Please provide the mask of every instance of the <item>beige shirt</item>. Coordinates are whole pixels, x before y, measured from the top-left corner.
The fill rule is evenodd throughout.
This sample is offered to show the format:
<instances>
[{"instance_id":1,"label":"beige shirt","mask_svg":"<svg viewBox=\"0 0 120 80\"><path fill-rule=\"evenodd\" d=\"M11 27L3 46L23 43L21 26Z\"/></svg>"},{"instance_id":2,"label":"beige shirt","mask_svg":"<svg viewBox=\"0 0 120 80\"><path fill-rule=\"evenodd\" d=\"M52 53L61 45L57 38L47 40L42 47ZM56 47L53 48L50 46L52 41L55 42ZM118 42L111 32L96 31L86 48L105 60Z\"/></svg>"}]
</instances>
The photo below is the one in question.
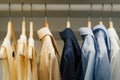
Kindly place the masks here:
<instances>
[{"instance_id":1,"label":"beige shirt","mask_svg":"<svg viewBox=\"0 0 120 80\"><path fill-rule=\"evenodd\" d=\"M17 64L18 68L17 67L18 71L18 80L28 80L26 78L28 77L26 76L27 74L26 70L28 66L25 65L29 65L27 63L26 55L27 53L27 39L25 35L21 35L19 40L18 41L18 45L17 49L18 47L17 52L17 62L18 60Z\"/></svg>"},{"instance_id":2,"label":"beige shirt","mask_svg":"<svg viewBox=\"0 0 120 80\"><path fill-rule=\"evenodd\" d=\"M43 27L45 28L40 29L37 33L39 37L39 38L41 41L42 46L41 49L40 55L39 70L39 80L60 80L60 73L59 66L59 62L58 62L60 58L60 54L59 54L57 46L55 40L48 27Z\"/></svg>"},{"instance_id":3,"label":"beige shirt","mask_svg":"<svg viewBox=\"0 0 120 80\"><path fill-rule=\"evenodd\" d=\"M3 43L1 47L4 47L5 49L5 54L4 52L3 56L4 54L8 56L5 57L4 55L3 62L3 80L17 80L18 77L17 72L17 67L16 54L12 45L10 41L10 39L6 38L5 38Z\"/></svg>"},{"instance_id":4,"label":"beige shirt","mask_svg":"<svg viewBox=\"0 0 120 80\"><path fill-rule=\"evenodd\" d=\"M38 80L37 67L37 57L35 51L34 45L34 41L31 37L28 42L29 42L28 45L28 50L29 60L28 65L29 63L28 68L28 80ZM33 48L32 49L31 54L29 54L29 47Z\"/></svg>"}]
</instances>

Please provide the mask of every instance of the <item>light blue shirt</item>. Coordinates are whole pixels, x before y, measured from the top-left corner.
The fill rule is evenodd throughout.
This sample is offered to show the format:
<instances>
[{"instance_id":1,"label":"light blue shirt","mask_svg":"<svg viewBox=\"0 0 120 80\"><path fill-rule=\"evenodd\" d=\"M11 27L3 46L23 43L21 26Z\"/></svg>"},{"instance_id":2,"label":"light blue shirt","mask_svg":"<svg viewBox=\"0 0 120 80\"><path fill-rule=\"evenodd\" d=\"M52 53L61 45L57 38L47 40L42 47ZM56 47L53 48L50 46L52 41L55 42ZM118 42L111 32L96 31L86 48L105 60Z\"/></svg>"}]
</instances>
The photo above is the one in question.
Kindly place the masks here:
<instances>
[{"instance_id":1,"label":"light blue shirt","mask_svg":"<svg viewBox=\"0 0 120 80\"><path fill-rule=\"evenodd\" d=\"M94 80L94 70L95 56L96 52L95 45L95 40L94 42L95 38L91 29L92 28L82 27L84 28L80 28L79 31L80 34L83 40L82 46L81 51L82 49L82 66L83 76L83 80Z\"/></svg>"},{"instance_id":2,"label":"light blue shirt","mask_svg":"<svg viewBox=\"0 0 120 80\"><path fill-rule=\"evenodd\" d=\"M109 61L108 55L109 57L110 55L110 46L109 37L106 29L104 25L98 25L94 27L93 30L94 35L97 41L97 51L95 63L95 80L110 80L111 72Z\"/></svg>"}]
</instances>

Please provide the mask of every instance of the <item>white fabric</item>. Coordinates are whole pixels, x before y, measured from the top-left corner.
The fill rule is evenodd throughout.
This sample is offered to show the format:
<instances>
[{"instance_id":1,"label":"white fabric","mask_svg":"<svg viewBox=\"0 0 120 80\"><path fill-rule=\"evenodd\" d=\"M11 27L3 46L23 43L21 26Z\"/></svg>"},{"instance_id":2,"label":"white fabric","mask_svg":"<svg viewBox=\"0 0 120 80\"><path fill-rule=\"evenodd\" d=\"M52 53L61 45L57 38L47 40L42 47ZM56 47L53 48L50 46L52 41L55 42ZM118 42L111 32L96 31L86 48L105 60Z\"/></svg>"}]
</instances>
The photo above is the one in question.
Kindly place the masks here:
<instances>
[{"instance_id":1,"label":"white fabric","mask_svg":"<svg viewBox=\"0 0 120 80\"><path fill-rule=\"evenodd\" d=\"M111 45L111 69L112 73L111 76L111 80L120 80L120 41L118 36L114 28L109 28L108 31L110 39Z\"/></svg>"},{"instance_id":2,"label":"white fabric","mask_svg":"<svg viewBox=\"0 0 120 80\"><path fill-rule=\"evenodd\" d=\"M29 44L28 49L28 56L31 60L32 58L32 50L30 49L34 48L34 39L33 38L29 38L29 39L28 43L29 41L28 46Z\"/></svg>"}]
</instances>

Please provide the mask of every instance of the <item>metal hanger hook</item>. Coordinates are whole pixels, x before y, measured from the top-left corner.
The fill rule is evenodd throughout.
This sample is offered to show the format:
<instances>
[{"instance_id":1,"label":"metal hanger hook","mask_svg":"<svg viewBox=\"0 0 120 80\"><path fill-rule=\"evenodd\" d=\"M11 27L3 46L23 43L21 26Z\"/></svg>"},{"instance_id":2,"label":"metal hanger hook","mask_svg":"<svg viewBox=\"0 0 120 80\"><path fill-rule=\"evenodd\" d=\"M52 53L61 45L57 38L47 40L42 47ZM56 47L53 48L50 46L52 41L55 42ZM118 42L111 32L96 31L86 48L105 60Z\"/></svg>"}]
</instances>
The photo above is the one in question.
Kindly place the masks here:
<instances>
[{"instance_id":1,"label":"metal hanger hook","mask_svg":"<svg viewBox=\"0 0 120 80\"><path fill-rule=\"evenodd\" d=\"M92 7L92 3L90 3L90 9L88 19L89 21L91 19Z\"/></svg>"},{"instance_id":2,"label":"metal hanger hook","mask_svg":"<svg viewBox=\"0 0 120 80\"><path fill-rule=\"evenodd\" d=\"M25 17L23 11L24 13L23 8L24 3L21 4L22 14L23 14L22 17L23 15L23 20L25 20Z\"/></svg>"},{"instance_id":3,"label":"metal hanger hook","mask_svg":"<svg viewBox=\"0 0 120 80\"><path fill-rule=\"evenodd\" d=\"M11 3L9 3L9 11L10 21L12 17L11 14Z\"/></svg>"},{"instance_id":4,"label":"metal hanger hook","mask_svg":"<svg viewBox=\"0 0 120 80\"><path fill-rule=\"evenodd\" d=\"M100 20L102 20L103 15L104 3L102 3L102 10L100 16Z\"/></svg>"},{"instance_id":5,"label":"metal hanger hook","mask_svg":"<svg viewBox=\"0 0 120 80\"><path fill-rule=\"evenodd\" d=\"M69 6L68 15L68 21L70 21L70 8L71 6L69 2Z\"/></svg>"},{"instance_id":6,"label":"metal hanger hook","mask_svg":"<svg viewBox=\"0 0 120 80\"><path fill-rule=\"evenodd\" d=\"M32 18L32 3L30 3L31 9L31 20Z\"/></svg>"},{"instance_id":7,"label":"metal hanger hook","mask_svg":"<svg viewBox=\"0 0 120 80\"><path fill-rule=\"evenodd\" d=\"M47 20L47 8L46 10L47 4L45 2L45 23Z\"/></svg>"},{"instance_id":8,"label":"metal hanger hook","mask_svg":"<svg viewBox=\"0 0 120 80\"><path fill-rule=\"evenodd\" d=\"M112 19L112 15L113 7L113 3L111 3L111 9L110 16L109 20L111 21Z\"/></svg>"}]
</instances>

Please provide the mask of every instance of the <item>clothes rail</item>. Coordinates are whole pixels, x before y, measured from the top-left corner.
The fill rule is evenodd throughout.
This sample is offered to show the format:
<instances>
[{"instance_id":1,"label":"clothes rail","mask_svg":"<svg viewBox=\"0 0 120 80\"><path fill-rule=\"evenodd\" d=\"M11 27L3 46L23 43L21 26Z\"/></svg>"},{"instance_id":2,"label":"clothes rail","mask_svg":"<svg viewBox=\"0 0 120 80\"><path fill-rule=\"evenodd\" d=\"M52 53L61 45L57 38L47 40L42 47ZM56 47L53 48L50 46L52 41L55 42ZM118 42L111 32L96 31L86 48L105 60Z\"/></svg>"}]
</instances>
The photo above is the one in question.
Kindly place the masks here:
<instances>
[{"instance_id":1,"label":"clothes rail","mask_svg":"<svg viewBox=\"0 0 120 80\"><path fill-rule=\"evenodd\" d=\"M64 18L68 13L67 13L69 10L69 4L46 4L46 10L48 13L48 17L49 15L49 11L50 13L51 18L53 16L54 16L55 13L53 12L64 12L62 13L58 13L62 15L57 15L58 17L63 15ZM73 12L81 12L79 13L86 12L91 13L91 4L70 4L71 8L70 6L71 17L73 13L74 14ZM31 11L31 4L24 4L22 9L21 5L23 4L11 4L10 8L11 12L11 16L13 14L14 17L14 12L21 12L23 8L23 14L27 12L28 13L32 12ZM101 4L92 4L92 12L96 12L101 13L103 8L103 13L106 12L110 13L111 11L111 6L112 8L111 4L104 4L104 6ZM34 13L39 12L43 13L45 10L45 4L32 4L32 10L33 16L34 18ZM1 14L4 16L8 16L9 12L9 4L0 4L0 12L8 12L8 14ZM120 12L120 4L113 4L112 13L118 13ZM63 13L66 13L64 16ZM115 14L112 16L117 15ZM19 15L20 14L16 15L19 16ZM51 15L52 14L54 15Z\"/></svg>"}]
</instances>

